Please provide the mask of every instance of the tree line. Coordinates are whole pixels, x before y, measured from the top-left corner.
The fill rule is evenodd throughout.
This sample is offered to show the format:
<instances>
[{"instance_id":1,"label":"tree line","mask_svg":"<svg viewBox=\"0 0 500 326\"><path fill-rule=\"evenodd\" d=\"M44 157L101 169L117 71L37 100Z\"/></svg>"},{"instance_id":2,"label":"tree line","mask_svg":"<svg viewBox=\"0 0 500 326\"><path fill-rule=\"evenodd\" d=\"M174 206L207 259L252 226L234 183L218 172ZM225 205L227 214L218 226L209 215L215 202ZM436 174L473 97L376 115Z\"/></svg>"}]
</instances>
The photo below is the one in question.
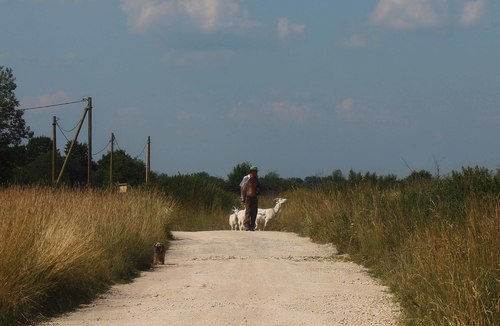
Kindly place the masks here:
<instances>
[{"instance_id":1,"label":"tree line","mask_svg":"<svg viewBox=\"0 0 500 326\"><path fill-rule=\"evenodd\" d=\"M36 137L23 118L24 111L17 109L19 102L15 95L16 84L12 69L0 65L0 186L13 184L26 185L52 185L52 139L44 136ZM434 176L426 170L412 171L405 179L400 179L395 175L380 176L375 173L361 173L350 170L346 176L338 169L326 176L310 176L303 178L283 178L274 170L260 177L263 194L271 195L292 189L331 186L340 189L368 183L380 188L389 188L401 183L424 182L442 178L438 175ZM210 176L207 172L202 172L185 175L169 175L151 172L151 183L163 188L182 192L183 188L187 189L184 198L197 187L201 187L206 194L207 189L232 193L238 192L241 179L248 171L251 162L242 162L234 167L226 179ZM142 186L145 182L146 167L143 161L132 157L121 149L113 152L113 182L126 183L132 186ZM84 186L87 182L88 144L76 142L72 155L68 159L67 168L61 179L62 183L69 186ZM96 187L109 187L109 169L111 153L107 153L96 162L92 161L92 185ZM493 172L483 168L465 168L460 172L453 172L448 178L457 178L461 175L473 175L487 183L497 183L500 178L500 171ZM68 153L70 142L68 141L62 154L57 149L56 158L56 171L59 171Z\"/></svg>"}]
</instances>

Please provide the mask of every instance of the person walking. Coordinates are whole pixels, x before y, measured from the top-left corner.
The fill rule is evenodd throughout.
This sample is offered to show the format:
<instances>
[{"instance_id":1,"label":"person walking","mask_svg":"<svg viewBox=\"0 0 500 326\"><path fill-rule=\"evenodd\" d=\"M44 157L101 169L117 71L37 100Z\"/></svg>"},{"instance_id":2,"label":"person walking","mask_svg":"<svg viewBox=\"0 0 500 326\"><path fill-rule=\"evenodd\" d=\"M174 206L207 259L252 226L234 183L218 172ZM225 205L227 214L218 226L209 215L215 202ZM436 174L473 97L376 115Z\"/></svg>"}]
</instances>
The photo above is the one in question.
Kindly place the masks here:
<instances>
[{"instance_id":1,"label":"person walking","mask_svg":"<svg viewBox=\"0 0 500 326\"><path fill-rule=\"evenodd\" d=\"M245 205L245 213L244 226L247 231L254 231L256 226L256 219L258 208L258 198L259 184L257 174L259 169L255 166L251 166L249 170L249 174L245 175L242 180L240 184L240 190L241 200Z\"/></svg>"}]
</instances>

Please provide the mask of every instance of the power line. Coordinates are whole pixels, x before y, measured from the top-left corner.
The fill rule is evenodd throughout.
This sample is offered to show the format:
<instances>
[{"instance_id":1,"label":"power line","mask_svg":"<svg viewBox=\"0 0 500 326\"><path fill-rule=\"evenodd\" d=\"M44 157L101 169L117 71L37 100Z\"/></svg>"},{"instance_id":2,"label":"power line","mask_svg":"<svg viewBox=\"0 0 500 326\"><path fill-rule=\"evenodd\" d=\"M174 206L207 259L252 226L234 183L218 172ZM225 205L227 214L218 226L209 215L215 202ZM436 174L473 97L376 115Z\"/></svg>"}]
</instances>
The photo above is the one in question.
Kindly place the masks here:
<instances>
[{"instance_id":1,"label":"power line","mask_svg":"<svg viewBox=\"0 0 500 326\"><path fill-rule=\"evenodd\" d=\"M98 153L93 153L92 156L95 156L103 152L108 148L111 142L111 140L109 141L108 142L103 149L97 152Z\"/></svg>"},{"instance_id":2,"label":"power line","mask_svg":"<svg viewBox=\"0 0 500 326\"><path fill-rule=\"evenodd\" d=\"M70 132L74 131L78 126L80 122L76 122L78 123L72 128L73 129L67 130L63 128L62 127L59 123L58 121L60 120L58 118L57 122L56 122L60 130L62 130L69 133Z\"/></svg>"},{"instance_id":3,"label":"power line","mask_svg":"<svg viewBox=\"0 0 500 326\"><path fill-rule=\"evenodd\" d=\"M115 145L117 146L118 150L123 151L120 147L116 138L115 136L114 141Z\"/></svg>"},{"instance_id":4,"label":"power line","mask_svg":"<svg viewBox=\"0 0 500 326\"><path fill-rule=\"evenodd\" d=\"M134 157L134 159L138 159L144 152L147 146L147 143L146 143L143 148L141 152L140 151L140 155L139 153L138 155Z\"/></svg>"},{"instance_id":5,"label":"power line","mask_svg":"<svg viewBox=\"0 0 500 326\"><path fill-rule=\"evenodd\" d=\"M19 109L20 111L24 111L31 110L47 108L60 106L72 104L79 103L87 101L87 99L81 99L83 100L69 102L54 104L41 106Z\"/></svg>"},{"instance_id":6,"label":"power line","mask_svg":"<svg viewBox=\"0 0 500 326\"><path fill-rule=\"evenodd\" d=\"M56 124L58 128L61 132L64 137L68 142L70 141L67 137L65 133L62 129L58 123L56 123Z\"/></svg>"},{"instance_id":7,"label":"power line","mask_svg":"<svg viewBox=\"0 0 500 326\"><path fill-rule=\"evenodd\" d=\"M146 143L143 148L141 152L136 156L132 158L134 159L138 159L144 152L147 147L147 143ZM114 144L117 146L118 150L126 152L119 146L117 138L115 136L114 140Z\"/></svg>"}]
</instances>

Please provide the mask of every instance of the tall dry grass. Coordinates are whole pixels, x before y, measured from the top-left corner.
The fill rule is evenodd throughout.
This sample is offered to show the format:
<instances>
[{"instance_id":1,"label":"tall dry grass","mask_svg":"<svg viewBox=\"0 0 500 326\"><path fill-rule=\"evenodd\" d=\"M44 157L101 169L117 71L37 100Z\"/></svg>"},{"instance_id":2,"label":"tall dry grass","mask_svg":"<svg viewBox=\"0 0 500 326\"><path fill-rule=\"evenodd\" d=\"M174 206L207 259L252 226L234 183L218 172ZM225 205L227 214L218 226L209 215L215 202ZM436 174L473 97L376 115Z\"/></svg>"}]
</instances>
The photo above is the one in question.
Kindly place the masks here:
<instances>
[{"instance_id":1,"label":"tall dry grass","mask_svg":"<svg viewBox=\"0 0 500 326\"><path fill-rule=\"evenodd\" d=\"M196 202L188 201L178 202L176 211L172 216L170 225L172 231L182 230L183 231L198 231L221 230L230 230L229 217L233 212L232 207L237 207L241 209L245 209L244 204L240 202L239 196L234 194L228 194L232 200L230 203L232 205L228 207L228 204L215 201L210 207L207 207L202 204L196 204ZM273 208L276 204L274 197L266 196L262 196L258 199L260 208ZM284 225L278 220L275 222L280 224L284 230ZM274 219L271 223L275 223ZM274 229L277 229L276 225Z\"/></svg>"},{"instance_id":2,"label":"tall dry grass","mask_svg":"<svg viewBox=\"0 0 500 326\"><path fill-rule=\"evenodd\" d=\"M500 325L499 287L500 271L500 197L495 194L478 196L475 192L460 196L460 201L450 197L447 189L440 190L432 185L413 185L381 190L369 185L361 185L340 190L330 189L298 189L282 195L288 198L281 215L269 225L271 229L296 232L319 242L334 242L341 253L347 253L356 261L366 266L393 290L404 308L407 325Z\"/></svg>"},{"instance_id":3,"label":"tall dry grass","mask_svg":"<svg viewBox=\"0 0 500 326\"><path fill-rule=\"evenodd\" d=\"M231 211L220 206L208 208L199 206L194 207L189 205L180 203L172 217L171 223L170 223L172 231L207 231L214 230L229 229L228 218Z\"/></svg>"},{"instance_id":4,"label":"tall dry grass","mask_svg":"<svg viewBox=\"0 0 500 326\"><path fill-rule=\"evenodd\" d=\"M396 253L395 268L390 279L393 287L397 289L403 303L410 308L409 318L415 324L454 325L498 325L500 321L500 299L499 295L500 261L498 256L500 251L500 205L497 199L484 198L481 200L471 199L464 208L467 219L455 224L437 212L429 226L412 233Z\"/></svg>"},{"instance_id":5,"label":"tall dry grass","mask_svg":"<svg viewBox=\"0 0 500 326\"><path fill-rule=\"evenodd\" d=\"M41 316L54 313L90 299L113 283L129 279L140 270L148 267L152 258L152 245L157 241L166 241L168 222L174 205L172 201L153 193L134 192L125 194L111 194L85 190L37 188L15 188L0 189L0 233L2 240L0 244L0 324L24 323L31 322Z\"/></svg>"}]
</instances>

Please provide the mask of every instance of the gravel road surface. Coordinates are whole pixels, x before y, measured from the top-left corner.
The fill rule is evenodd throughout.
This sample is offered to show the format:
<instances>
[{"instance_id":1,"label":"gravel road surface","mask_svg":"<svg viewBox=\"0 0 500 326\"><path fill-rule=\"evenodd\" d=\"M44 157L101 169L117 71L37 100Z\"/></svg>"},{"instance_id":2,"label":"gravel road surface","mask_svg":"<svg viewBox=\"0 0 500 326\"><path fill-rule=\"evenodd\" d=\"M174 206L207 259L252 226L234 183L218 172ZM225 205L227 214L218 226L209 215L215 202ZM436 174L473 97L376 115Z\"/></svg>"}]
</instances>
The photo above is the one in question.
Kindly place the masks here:
<instances>
[{"instance_id":1,"label":"gravel road surface","mask_svg":"<svg viewBox=\"0 0 500 326\"><path fill-rule=\"evenodd\" d=\"M221 325L398 325L399 309L385 287L369 276L361 266L341 260L333 246L315 244L292 233L272 232L207 231L203 232L174 232L175 239L167 253L166 263L142 274L131 283L117 285L96 301L62 317L55 319L45 325L202 325L206 326Z\"/></svg>"}]
</instances>

